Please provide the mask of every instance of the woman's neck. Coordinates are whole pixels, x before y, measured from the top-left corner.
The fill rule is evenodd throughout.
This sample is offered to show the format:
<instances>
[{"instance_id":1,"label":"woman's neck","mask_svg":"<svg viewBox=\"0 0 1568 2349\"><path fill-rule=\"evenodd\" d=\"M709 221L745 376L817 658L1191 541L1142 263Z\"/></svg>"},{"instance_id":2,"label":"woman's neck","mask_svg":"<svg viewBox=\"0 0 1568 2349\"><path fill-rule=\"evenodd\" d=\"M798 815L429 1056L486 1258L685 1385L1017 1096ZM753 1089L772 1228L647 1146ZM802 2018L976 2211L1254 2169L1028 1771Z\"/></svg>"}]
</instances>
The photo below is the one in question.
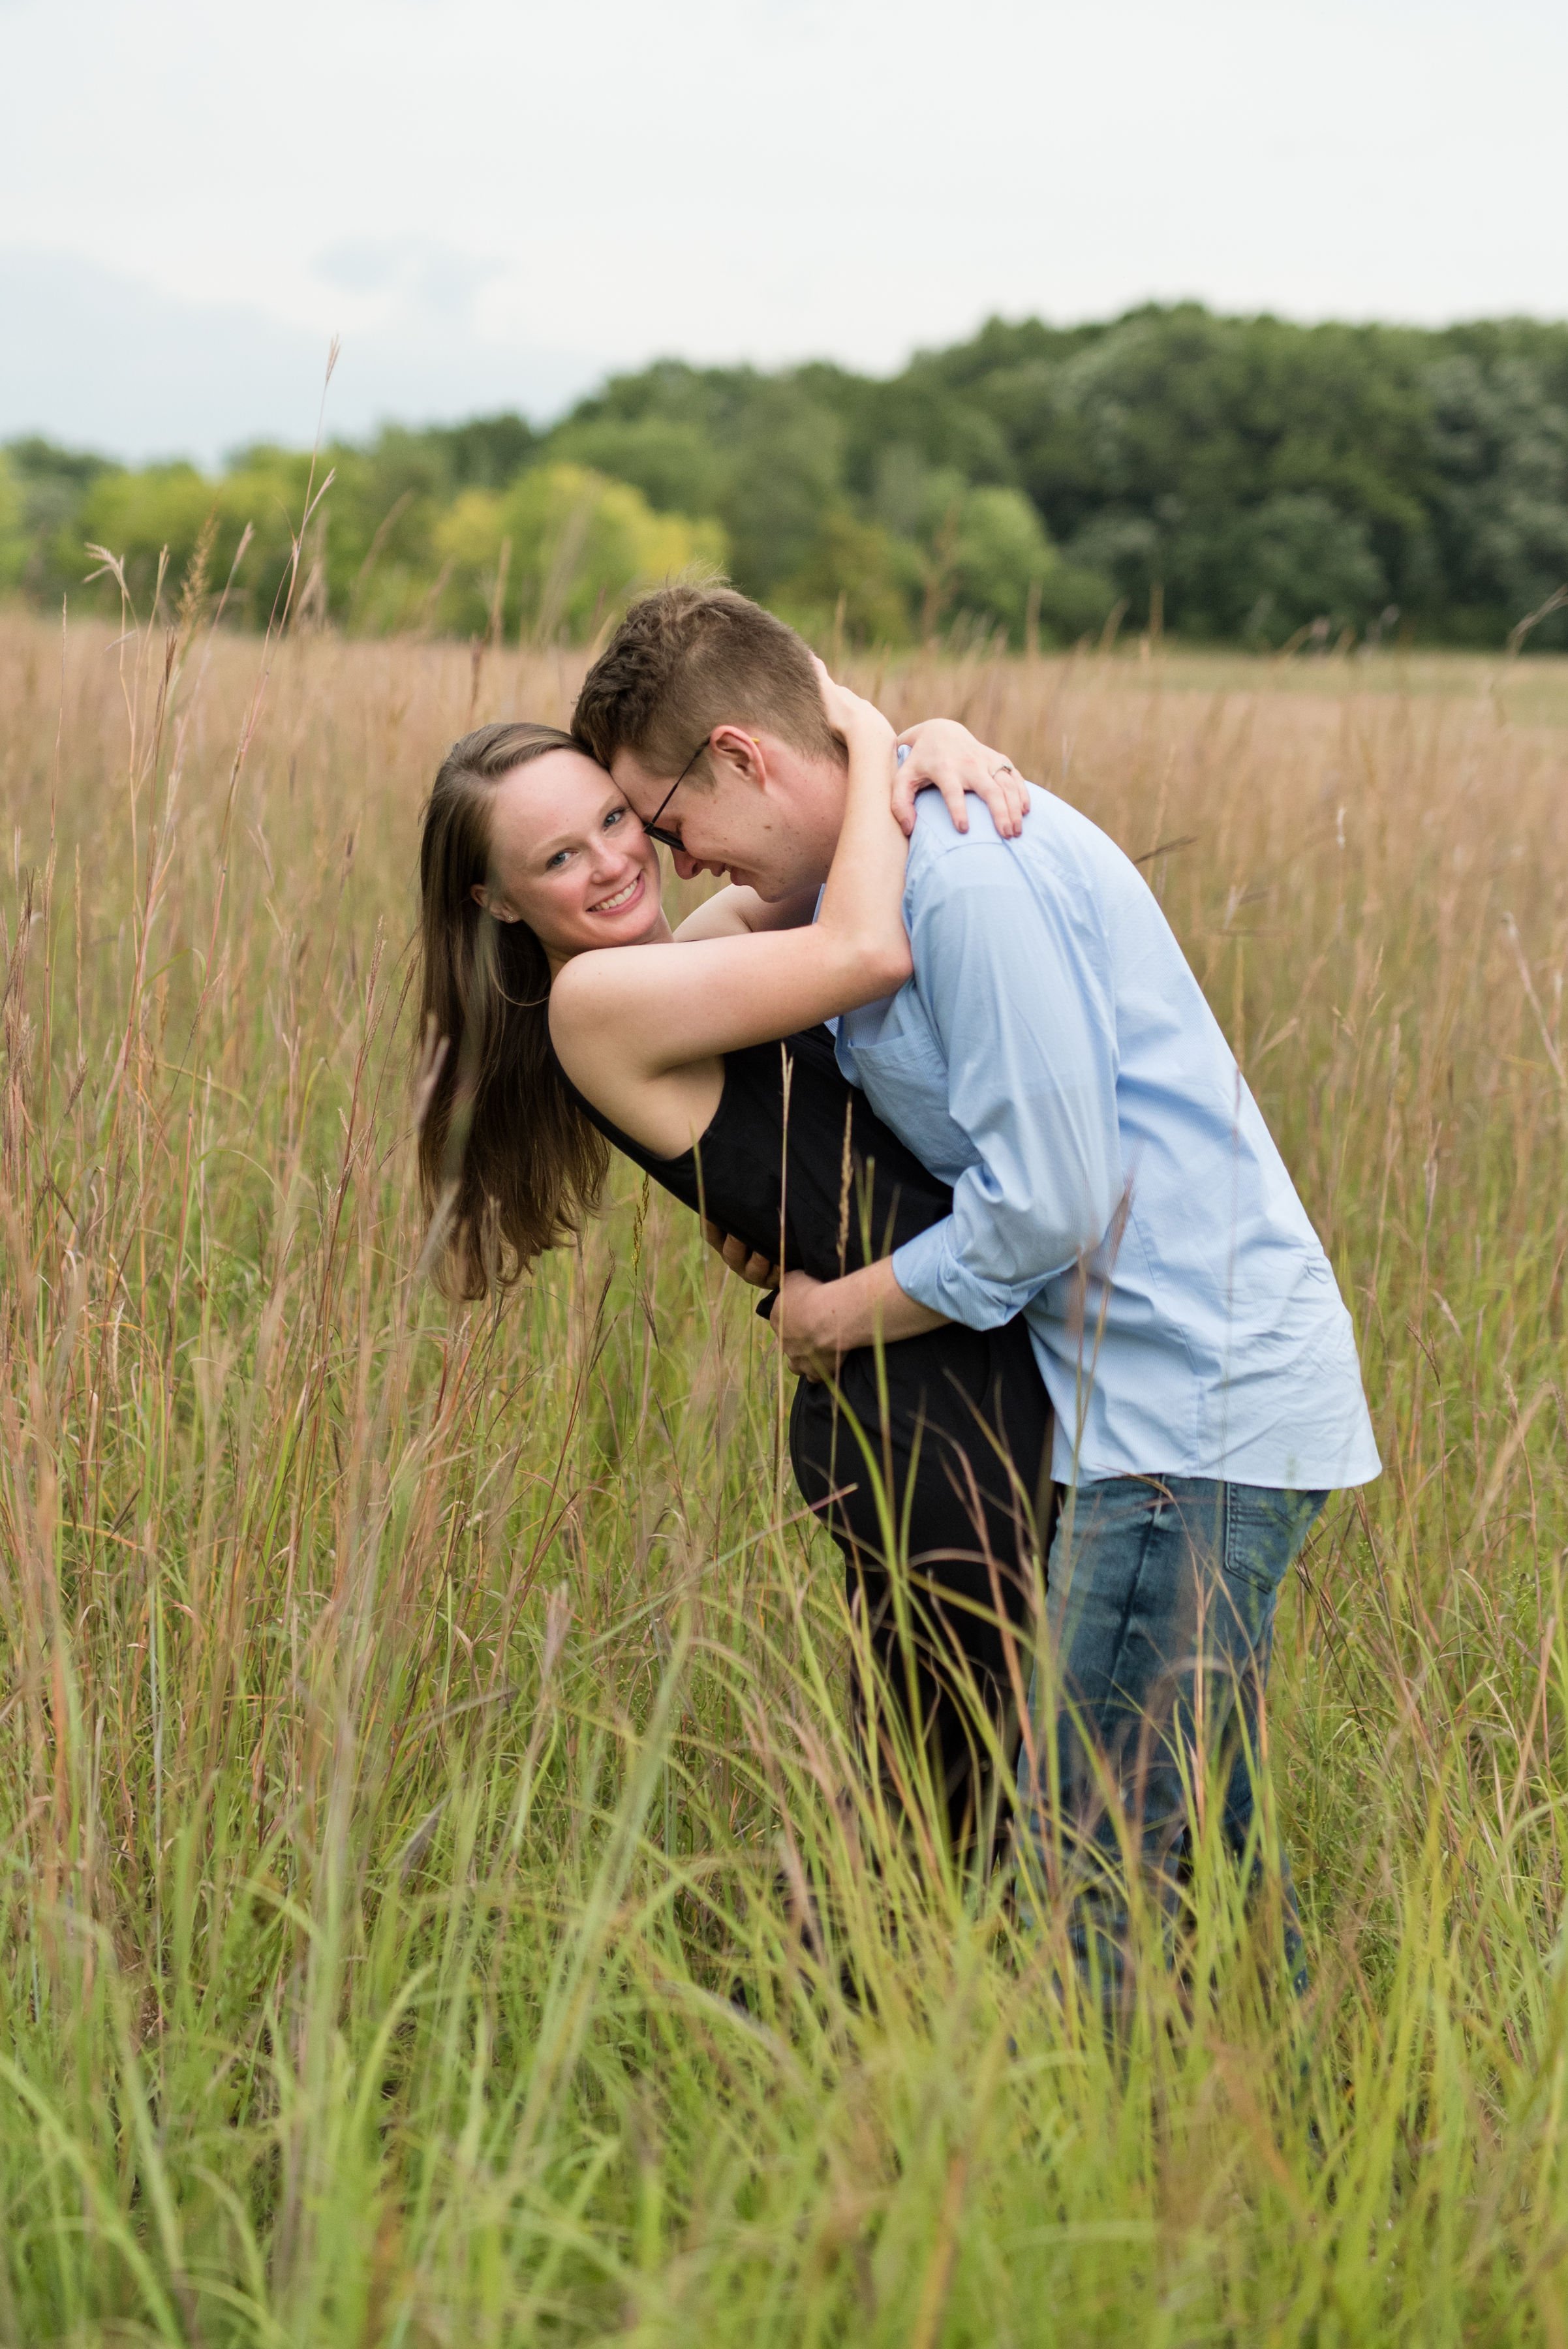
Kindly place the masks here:
<instances>
[{"instance_id":1,"label":"woman's neck","mask_svg":"<svg viewBox=\"0 0 1568 2349\"><path fill-rule=\"evenodd\" d=\"M551 984L567 964L584 954L616 951L613 947L585 945L567 948L557 948L547 945L545 948ZM661 907L655 922L642 937L623 941L625 945L639 946L676 942L672 929Z\"/></svg>"}]
</instances>

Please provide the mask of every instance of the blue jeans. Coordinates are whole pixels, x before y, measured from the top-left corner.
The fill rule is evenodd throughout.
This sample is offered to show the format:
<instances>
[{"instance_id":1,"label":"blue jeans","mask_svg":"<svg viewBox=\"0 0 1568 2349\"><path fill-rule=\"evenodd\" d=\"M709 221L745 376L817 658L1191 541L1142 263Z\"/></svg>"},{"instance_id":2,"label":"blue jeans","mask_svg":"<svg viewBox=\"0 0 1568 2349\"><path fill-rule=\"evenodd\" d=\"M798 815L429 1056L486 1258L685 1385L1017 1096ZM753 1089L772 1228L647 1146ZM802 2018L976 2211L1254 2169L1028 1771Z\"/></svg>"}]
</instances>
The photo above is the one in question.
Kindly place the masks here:
<instances>
[{"instance_id":1,"label":"blue jeans","mask_svg":"<svg viewBox=\"0 0 1568 2349\"><path fill-rule=\"evenodd\" d=\"M1083 1485L1064 1502L1050 1555L1045 1621L1054 1671L1054 1721L1041 1718L1046 1698L1038 1670L1029 1696L1033 1733L1021 1763L1021 1858L1037 1891L1052 1882L1059 1853L1072 1905L1071 1937L1080 1967L1096 1966L1102 1998L1116 2002L1124 1990L1127 1900L1120 1882L1122 1836L1128 1832L1152 1899L1174 1928L1189 1857L1191 1793L1210 1762L1219 1761L1223 1790L1223 1835L1240 1860L1252 1828L1259 1729L1279 1588L1328 1496L1188 1477L1127 1476ZM1287 1969L1298 1992L1307 1983L1289 1865L1281 1852ZM1061 1809L1056 1813L1049 1777L1054 1761ZM1032 1783L1030 1744L1043 1784Z\"/></svg>"}]
</instances>

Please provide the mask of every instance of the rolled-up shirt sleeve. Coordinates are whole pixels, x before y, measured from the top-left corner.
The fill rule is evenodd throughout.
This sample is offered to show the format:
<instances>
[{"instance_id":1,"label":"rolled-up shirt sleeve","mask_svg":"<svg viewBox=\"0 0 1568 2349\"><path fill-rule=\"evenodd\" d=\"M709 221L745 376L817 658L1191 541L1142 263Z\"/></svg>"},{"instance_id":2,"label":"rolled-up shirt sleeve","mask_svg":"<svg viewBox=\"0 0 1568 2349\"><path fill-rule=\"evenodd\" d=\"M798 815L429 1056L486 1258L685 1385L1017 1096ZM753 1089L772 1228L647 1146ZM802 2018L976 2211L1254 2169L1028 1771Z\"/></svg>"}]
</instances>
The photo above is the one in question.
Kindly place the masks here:
<instances>
[{"instance_id":1,"label":"rolled-up shirt sleeve","mask_svg":"<svg viewBox=\"0 0 1568 2349\"><path fill-rule=\"evenodd\" d=\"M895 1251L892 1274L905 1293L930 1309L979 1330L998 1326L1023 1309L1047 1282L1095 1247L1109 1229L1123 1196L1124 1179L1116 1108L1116 1024L1107 957L1090 915L1067 892L1036 888L1004 844L975 842L936 861L911 895L909 910L917 988L941 1044L949 1070L949 1113L978 1154L954 1183L951 1214Z\"/></svg>"}]
</instances>

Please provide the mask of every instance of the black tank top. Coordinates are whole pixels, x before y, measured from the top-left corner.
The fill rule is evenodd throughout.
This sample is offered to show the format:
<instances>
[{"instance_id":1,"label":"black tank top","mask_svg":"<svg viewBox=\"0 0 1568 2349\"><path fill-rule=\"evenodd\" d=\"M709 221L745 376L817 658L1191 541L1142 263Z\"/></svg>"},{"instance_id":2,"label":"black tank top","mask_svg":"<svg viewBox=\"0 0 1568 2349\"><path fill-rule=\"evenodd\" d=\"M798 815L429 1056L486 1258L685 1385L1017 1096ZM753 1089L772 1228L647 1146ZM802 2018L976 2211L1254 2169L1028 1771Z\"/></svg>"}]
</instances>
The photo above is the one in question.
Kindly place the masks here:
<instances>
[{"instance_id":1,"label":"black tank top","mask_svg":"<svg viewBox=\"0 0 1568 2349\"><path fill-rule=\"evenodd\" d=\"M829 1030L818 1026L784 1040L725 1054L722 1102L697 1146L673 1158L660 1156L615 1126L561 1074L574 1098L593 1124L665 1189L769 1259L826 1281L880 1258L950 1214L952 1195L877 1116L838 1068Z\"/></svg>"},{"instance_id":2,"label":"black tank top","mask_svg":"<svg viewBox=\"0 0 1568 2349\"><path fill-rule=\"evenodd\" d=\"M834 1382L797 1379L789 1413L789 1453L802 1495L827 1526L849 1563L852 1597L886 1550L888 1520L861 1450L869 1434L890 1477L891 1522L908 1526L910 1557L945 1587L968 1595L960 1633L983 1684L1004 1685L1006 1667L994 1614L998 1567L1007 1611L1022 1623L1033 1599L1033 1566L1012 1479L1036 1506L1042 1544L1049 1542L1050 1408L1023 1316L983 1332L952 1321L877 1350L864 1346L843 1355ZM665 1189L766 1257L825 1281L878 1259L950 1214L952 1195L878 1118L838 1069L830 1033L820 1027L725 1056L722 1101L697 1148L664 1159L620 1131L562 1077L591 1123ZM775 1303L770 1289L756 1307L765 1319Z\"/></svg>"}]
</instances>

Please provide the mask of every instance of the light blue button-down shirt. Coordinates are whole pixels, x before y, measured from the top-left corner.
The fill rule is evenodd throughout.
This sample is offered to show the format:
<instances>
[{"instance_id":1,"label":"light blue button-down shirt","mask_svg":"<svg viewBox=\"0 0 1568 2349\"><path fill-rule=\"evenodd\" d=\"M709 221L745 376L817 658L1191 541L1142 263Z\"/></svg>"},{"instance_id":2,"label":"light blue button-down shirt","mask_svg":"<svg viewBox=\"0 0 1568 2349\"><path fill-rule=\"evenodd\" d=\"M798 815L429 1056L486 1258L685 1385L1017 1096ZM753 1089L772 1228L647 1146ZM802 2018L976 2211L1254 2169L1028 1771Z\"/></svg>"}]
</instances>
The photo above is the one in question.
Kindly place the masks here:
<instances>
[{"instance_id":1,"label":"light blue button-down shirt","mask_svg":"<svg viewBox=\"0 0 1568 2349\"><path fill-rule=\"evenodd\" d=\"M913 948L914 976L898 993L838 1021L839 1062L885 1121L954 1192L951 1216L896 1251L892 1269L905 1293L950 1319L984 1330L1023 1309L1058 1420L1054 1473L1059 1482L1167 1472L1299 1490L1358 1484L1380 1472L1350 1321L1326 1257L1226 1041L1149 887L1111 839L1060 799L1036 787L1021 839L1004 843L972 796L968 834L959 834L935 792L920 794L903 906Z\"/></svg>"}]
</instances>

